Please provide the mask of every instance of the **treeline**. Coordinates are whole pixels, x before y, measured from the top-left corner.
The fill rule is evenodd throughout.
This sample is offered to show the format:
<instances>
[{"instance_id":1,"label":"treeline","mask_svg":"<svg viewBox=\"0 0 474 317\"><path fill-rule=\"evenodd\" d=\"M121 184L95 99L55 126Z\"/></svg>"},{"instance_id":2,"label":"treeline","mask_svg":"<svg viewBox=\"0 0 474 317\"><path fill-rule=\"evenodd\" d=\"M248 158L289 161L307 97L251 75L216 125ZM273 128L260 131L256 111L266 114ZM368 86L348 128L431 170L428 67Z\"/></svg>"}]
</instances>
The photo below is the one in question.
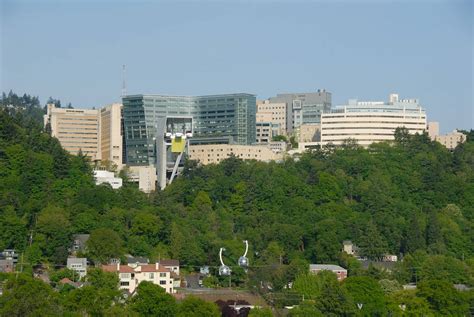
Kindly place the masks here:
<instances>
[{"instance_id":1,"label":"treeline","mask_svg":"<svg viewBox=\"0 0 474 317\"><path fill-rule=\"evenodd\" d=\"M94 186L90 164L84 156L72 156L65 152L56 140L43 131L40 113L42 109L36 99L28 96L19 99L30 100L30 106L22 106L4 95L1 100L0 119L0 249L13 248L23 254L23 271L30 272L32 266L42 263L59 266L65 264L73 234L90 233L89 251L84 255L97 264L127 254L146 256L153 260L160 258L178 258L186 271L197 271L201 265L210 265L213 277L206 281L209 285L220 286L228 285L228 280L216 277L219 247L226 247L225 262L232 266L244 252L243 240L248 240L251 267L247 273L233 266L232 284L266 294L286 292L289 283L305 272L309 263L335 263L348 268L351 276L370 276L377 281L385 279L400 284L436 281L473 286L474 254L474 141L472 130L467 142L459 145L452 153L426 135L409 135L404 129L398 129L394 143L379 143L364 149L349 141L341 148L328 147L279 162L266 163L240 160L234 156L217 165L202 166L187 160L184 174L165 190L148 195L139 192L135 184L126 183L120 190L113 190L107 185ZM358 261L341 253L343 240L350 240L360 248L360 255L376 261L389 253L404 259L390 273L374 267L363 271ZM440 310L426 297L430 309L435 312Z\"/></svg>"}]
</instances>

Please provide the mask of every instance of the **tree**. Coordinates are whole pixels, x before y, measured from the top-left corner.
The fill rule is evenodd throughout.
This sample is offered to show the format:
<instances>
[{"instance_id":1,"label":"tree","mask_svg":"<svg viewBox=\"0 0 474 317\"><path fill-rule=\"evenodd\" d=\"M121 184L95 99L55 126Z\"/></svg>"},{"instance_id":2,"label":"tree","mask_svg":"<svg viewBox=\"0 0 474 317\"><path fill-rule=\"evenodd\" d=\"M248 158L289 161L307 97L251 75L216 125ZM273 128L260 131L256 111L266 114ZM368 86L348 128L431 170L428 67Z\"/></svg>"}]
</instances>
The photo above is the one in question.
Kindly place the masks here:
<instances>
[{"instance_id":1,"label":"tree","mask_svg":"<svg viewBox=\"0 0 474 317\"><path fill-rule=\"evenodd\" d=\"M10 278L5 285L4 291L2 296L0 296L0 316L60 316L62 311L57 293L53 291L51 287L40 280L23 275L19 275L18 278Z\"/></svg>"},{"instance_id":2,"label":"tree","mask_svg":"<svg viewBox=\"0 0 474 317\"><path fill-rule=\"evenodd\" d=\"M187 296L178 306L176 317L217 317L222 316L217 306L214 304L193 296Z\"/></svg>"},{"instance_id":3,"label":"tree","mask_svg":"<svg viewBox=\"0 0 474 317\"><path fill-rule=\"evenodd\" d=\"M177 306L175 300L171 295L167 294L163 288L148 281L142 281L137 288L137 295L132 298L130 305L131 309L137 312L141 316L149 316L166 317L175 316L177 312Z\"/></svg>"},{"instance_id":4,"label":"tree","mask_svg":"<svg viewBox=\"0 0 474 317\"><path fill-rule=\"evenodd\" d=\"M105 263L112 258L119 258L122 254L122 241L119 236L115 231L108 229L104 228L100 228L93 231L90 235L90 237L86 243L87 249L87 254L95 261L99 263Z\"/></svg>"},{"instance_id":5,"label":"tree","mask_svg":"<svg viewBox=\"0 0 474 317\"><path fill-rule=\"evenodd\" d=\"M362 256L366 256L369 259L373 260L377 260L381 259L385 252L387 252L387 245L385 240L380 234L375 224L371 221L369 221L365 230L364 234L360 240L360 252Z\"/></svg>"},{"instance_id":6,"label":"tree","mask_svg":"<svg viewBox=\"0 0 474 317\"><path fill-rule=\"evenodd\" d=\"M365 315L376 316L382 316L387 314L386 308L386 304L383 291L378 282L374 279L370 277L361 276L359 277L349 277L344 280L343 287L353 299L355 303L363 304L362 309L359 311Z\"/></svg>"},{"instance_id":7,"label":"tree","mask_svg":"<svg viewBox=\"0 0 474 317\"><path fill-rule=\"evenodd\" d=\"M390 312L395 312L401 315L414 316L433 316L433 312L432 312L426 299L416 296L416 291L412 290L401 290L391 294L389 297L389 301L388 305ZM404 310L400 309L404 306Z\"/></svg>"},{"instance_id":8,"label":"tree","mask_svg":"<svg viewBox=\"0 0 474 317\"><path fill-rule=\"evenodd\" d=\"M450 282L442 280L427 280L419 283L417 289L417 296L426 299L433 310L445 316L449 315L460 316L468 314L469 308L469 303L465 301L462 294L456 290Z\"/></svg>"}]
</instances>

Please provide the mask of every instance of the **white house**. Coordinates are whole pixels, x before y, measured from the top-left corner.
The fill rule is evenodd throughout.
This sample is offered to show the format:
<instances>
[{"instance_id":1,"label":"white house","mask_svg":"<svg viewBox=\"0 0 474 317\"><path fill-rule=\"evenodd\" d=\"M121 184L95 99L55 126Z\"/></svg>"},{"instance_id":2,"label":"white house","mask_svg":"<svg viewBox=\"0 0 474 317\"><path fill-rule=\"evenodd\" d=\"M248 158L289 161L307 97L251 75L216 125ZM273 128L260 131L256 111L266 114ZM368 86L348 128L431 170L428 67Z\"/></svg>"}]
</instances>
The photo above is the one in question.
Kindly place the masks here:
<instances>
[{"instance_id":1,"label":"white house","mask_svg":"<svg viewBox=\"0 0 474 317\"><path fill-rule=\"evenodd\" d=\"M75 258L69 257L71 258L67 258L67 268L74 271L78 274L80 278L82 278L87 275L87 259L85 258Z\"/></svg>"},{"instance_id":2,"label":"white house","mask_svg":"<svg viewBox=\"0 0 474 317\"><path fill-rule=\"evenodd\" d=\"M122 290L126 290L132 295L135 291L137 286L143 281L149 281L164 288L166 292L170 294L175 293L173 279L171 275L173 273L168 269L159 263L151 264L146 264L138 265L134 268L127 265L121 265L118 263L114 265L103 265L102 270L119 274L120 286L118 287Z\"/></svg>"},{"instance_id":3,"label":"white house","mask_svg":"<svg viewBox=\"0 0 474 317\"><path fill-rule=\"evenodd\" d=\"M107 171L103 170L95 170L93 171L96 185L101 185L99 184L105 183L110 184L113 189L118 189L122 187L122 179L118 177L115 177L114 173L112 172Z\"/></svg>"}]
</instances>

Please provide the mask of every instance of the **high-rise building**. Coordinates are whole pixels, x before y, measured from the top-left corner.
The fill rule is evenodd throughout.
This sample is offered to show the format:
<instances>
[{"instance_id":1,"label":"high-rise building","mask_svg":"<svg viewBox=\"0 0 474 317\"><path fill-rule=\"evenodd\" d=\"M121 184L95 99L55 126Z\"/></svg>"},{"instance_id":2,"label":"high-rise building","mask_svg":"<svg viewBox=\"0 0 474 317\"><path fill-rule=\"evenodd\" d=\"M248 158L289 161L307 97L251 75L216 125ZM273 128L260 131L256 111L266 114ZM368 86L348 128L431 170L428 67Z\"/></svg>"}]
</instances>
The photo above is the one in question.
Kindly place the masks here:
<instances>
[{"instance_id":1,"label":"high-rise building","mask_svg":"<svg viewBox=\"0 0 474 317\"><path fill-rule=\"evenodd\" d=\"M331 107L331 94L323 89L313 93L295 93L277 94L277 96L269 98L270 103L286 103L286 126L287 134L292 134L294 130L303 124L317 124L321 122L321 113L330 111Z\"/></svg>"},{"instance_id":2,"label":"high-rise building","mask_svg":"<svg viewBox=\"0 0 474 317\"><path fill-rule=\"evenodd\" d=\"M98 110L90 109L80 109L56 108L54 104L47 104L47 113L44 117L44 121L45 127L50 127L51 135L57 138L65 150L72 154L78 154L80 150L81 152L93 160L100 160L99 141L99 121Z\"/></svg>"},{"instance_id":3,"label":"high-rise building","mask_svg":"<svg viewBox=\"0 0 474 317\"><path fill-rule=\"evenodd\" d=\"M405 99L399 100L397 94L391 94L388 102L378 101L365 101L349 100L347 105L338 106L330 112L322 114L321 119L321 145L331 144L336 145L341 145L346 139L354 139L360 145L367 146L374 142L387 141L394 140L394 133L396 128L400 127L404 127L409 130L409 134L422 133L426 130L427 124L427 119L425 111L420 104L418 99Z\"/></svg>"},{"instance_id":4,"label":"high-rise building","mask_svg":"<svg viewBox=\"0 0 474 317\"><path fill-rule=\"evenodd\" d=\"M156 135L159 119L167 117L191 117L193 124L193 133L192 144L253 144L256 140L256 97L250 94L241 93L237 94L230 94L192 97L186 96L146 95L131 95L123 97L123 117L125 148L125 160L128 165L154 165L156 161L156 138L164 136Z\"/></svg>"},{"instance_id":5,"label":"high-rise building","mask_svg":"<svg viewBox=\"0 0 474 317\"><path fill-rule=\"evenodd\" d=\"M264 100L262 101L258 100L257 104L256 123L271 123L272 131L270 138L277 135L286 135L286 103L272 103L268 100Z\"/></svg>"},{"instance_id":6,"label":"high-rise building","mask_svg":"<svg viewBox=\"0 0 474 317\"><path fill-rule=\"evenodd\" d=\"M100 119L100 146L101 160L107 160L114 163L120 171L122 167L122 145L121 118L122 104L116 103L104 107L99 111Z\"/></svg>"}]
</instances>

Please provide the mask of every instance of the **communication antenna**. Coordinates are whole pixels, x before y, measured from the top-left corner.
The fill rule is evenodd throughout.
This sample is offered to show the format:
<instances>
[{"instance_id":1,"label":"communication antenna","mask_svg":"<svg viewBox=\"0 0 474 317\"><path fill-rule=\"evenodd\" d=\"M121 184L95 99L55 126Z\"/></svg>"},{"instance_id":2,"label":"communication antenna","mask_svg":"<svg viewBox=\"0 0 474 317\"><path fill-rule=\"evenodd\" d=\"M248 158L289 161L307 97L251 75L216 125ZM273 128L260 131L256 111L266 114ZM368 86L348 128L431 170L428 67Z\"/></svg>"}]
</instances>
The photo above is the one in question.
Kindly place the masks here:
<instances>
[{"instance_id":1,"label":"communication antenna","mask_svg":"<svg viewBox=\"0 0 474 317\"><path fill-rule=\"evenodd\" d=\"M220 248L219 254L221 265L219 269L219 275L224 276L229 276L231 273L231 269L227 266L224 263L222 257L222 252L225 251L225 248Z\"/></svg>"},{"instance_id":2,"label":"communication antenna","mask_svg":"<svg viewBox=\"0 0 474 317\"><path fill-rule=\"evenodd\" d=\"M126 64L122 65L122 84L121 97L124 97L126 94Z\"/></svg>"}]
</instances>

